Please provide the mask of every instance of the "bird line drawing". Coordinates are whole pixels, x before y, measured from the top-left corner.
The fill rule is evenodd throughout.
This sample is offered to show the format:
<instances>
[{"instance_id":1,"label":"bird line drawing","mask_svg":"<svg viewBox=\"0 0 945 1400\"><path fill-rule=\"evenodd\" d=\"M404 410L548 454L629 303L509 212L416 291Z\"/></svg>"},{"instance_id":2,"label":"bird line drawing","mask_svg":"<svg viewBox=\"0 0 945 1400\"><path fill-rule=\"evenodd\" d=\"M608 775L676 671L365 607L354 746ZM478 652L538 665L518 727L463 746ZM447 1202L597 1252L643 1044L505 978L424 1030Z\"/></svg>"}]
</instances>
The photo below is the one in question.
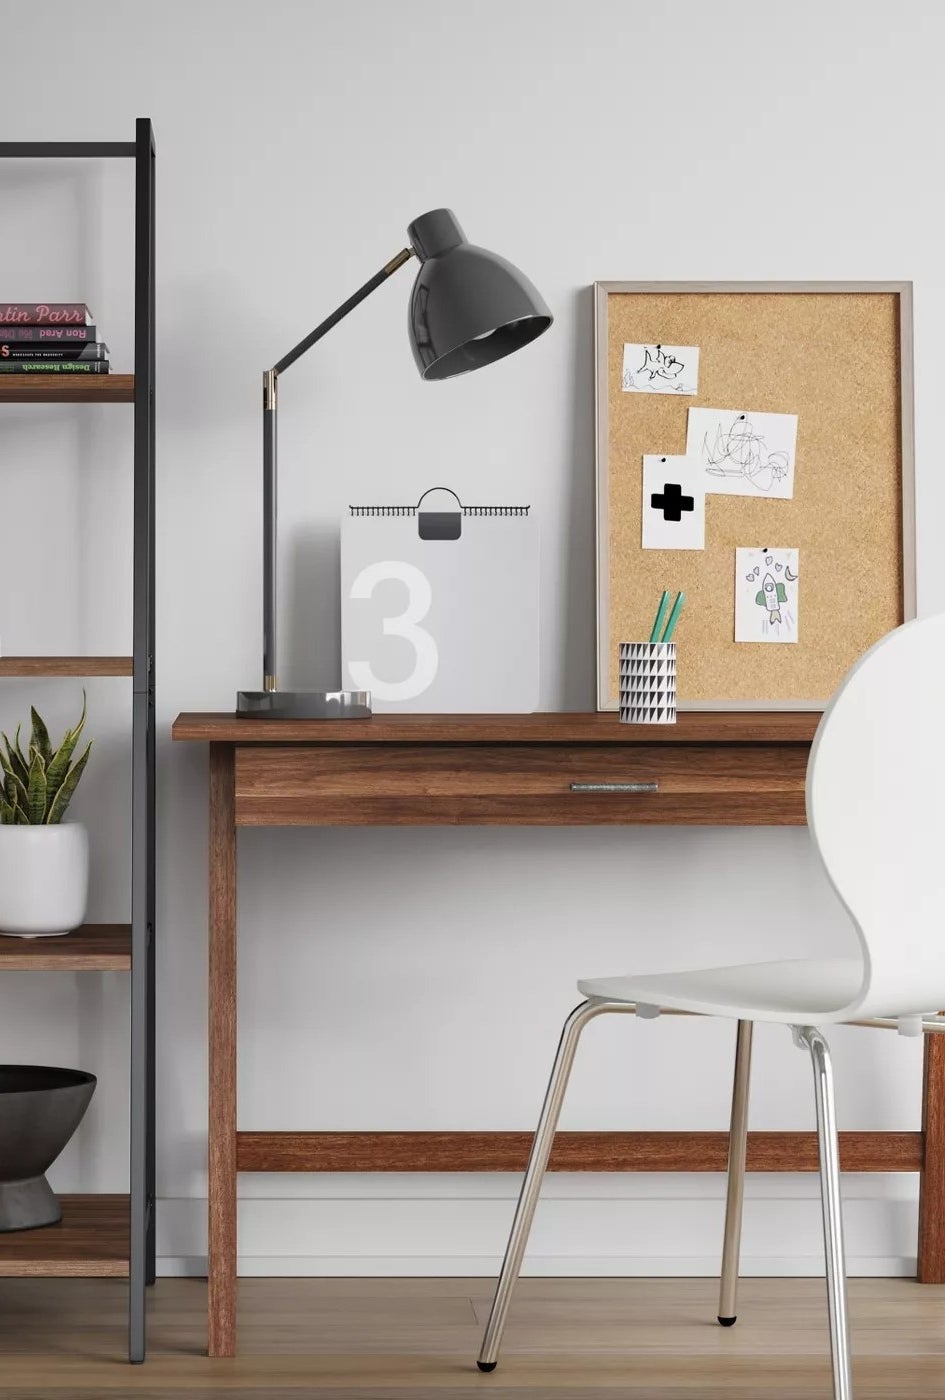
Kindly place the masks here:
<instances>
[{"instance_id":1,"label":"bird line drawing","mask_svg":"<svg viewBox=\"0 0 945 1400\"><path fill-rule=\"evenodd\" d=\"M707 474L720 478L744 479L761 492L768 492L789 475L789 455L784 451L771 452L767 449L764 436L755 432L747 414L738 414L727 431L719 422L712 438L706 433L703 440L703 458L707 465Z\"/></svg>"},{"instance_id":2,"label":"bird line drawing","mask_svg":"<svg viewBox=\"0 0 945 1400\"><path fill-rule=\"evenodd\" d=\"M684 368L684 364L670 353L663 350L661 345L657 345L652 349L648 346L644 347L644 362L635 373L647 377L649 383L657 379L672 381L676 380Z\"/></svg>"},{"instance_id":3,"label":"bird line drawing","mask_svg":"<svg viewBox=\"0 0 945 1400\"><path fill-rule=\"evenodd\" d=\"M686 369L685 362L679 359L660 344L653 346L643 346L643 361L635 371L625 365L622 386L624 390L638 388L642 385L654 385L669 391L681 394L691 394L695 391L690 384L681 381L680 377Z\"/></svg>"}]
</instances>

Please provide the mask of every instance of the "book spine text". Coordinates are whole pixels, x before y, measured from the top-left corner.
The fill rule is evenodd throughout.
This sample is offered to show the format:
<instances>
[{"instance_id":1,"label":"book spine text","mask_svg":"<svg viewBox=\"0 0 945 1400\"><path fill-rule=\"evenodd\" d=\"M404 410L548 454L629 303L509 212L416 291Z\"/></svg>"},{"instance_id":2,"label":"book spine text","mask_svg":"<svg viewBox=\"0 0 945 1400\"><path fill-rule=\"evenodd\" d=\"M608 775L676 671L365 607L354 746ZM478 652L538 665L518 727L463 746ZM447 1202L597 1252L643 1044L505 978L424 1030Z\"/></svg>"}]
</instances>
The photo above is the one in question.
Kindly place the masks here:
<instances>
[{"instance_id":1,"label":"book spine text","mask_svg":"<svg viewBox=\"0 0 945 1400\"><path fill-rule=\"evenodd\" d=\"M58 325L74 324L81 325L91 321L88 306L83 303L16 303L0 301L0 323L9 324Z\"/></svg>"},{"instance_id":2,"label":"book spine text","mask_svg":"<svg viewBox=\"0 0 945 1400\"><path fill-rule=\"evenodd\" d=\"M0 374L36 374L93 373L100 374L109 372L109 362L105 360L28 360L0 360Z\"/></svg>"},{"instance_id":3,"label":"book spine text","mask_svg":"<svg viewBox=\"0 0 945 1400\"><path fill-rule=\"evenodd\" d=\"M0 362L7 360L39 360L48 361L71 360L103 360L108 358L108 350L104 343L60 345L55 348L50 348L47 343L33 344L21 343L9 344L0 341Z\"/></svg>"},{"instance_id":4,"label":"book spine text","mask_svg":"<svg viewBox=\"0 0 945 1400\"><path fill-rule=\"evenodd\" d=\"M0 324L0 342L25 341L29 342L70 343L94 342L97 337L97 328L93 325L39 325L30 323L18 324Z\"/></svg>"}]
</instances>

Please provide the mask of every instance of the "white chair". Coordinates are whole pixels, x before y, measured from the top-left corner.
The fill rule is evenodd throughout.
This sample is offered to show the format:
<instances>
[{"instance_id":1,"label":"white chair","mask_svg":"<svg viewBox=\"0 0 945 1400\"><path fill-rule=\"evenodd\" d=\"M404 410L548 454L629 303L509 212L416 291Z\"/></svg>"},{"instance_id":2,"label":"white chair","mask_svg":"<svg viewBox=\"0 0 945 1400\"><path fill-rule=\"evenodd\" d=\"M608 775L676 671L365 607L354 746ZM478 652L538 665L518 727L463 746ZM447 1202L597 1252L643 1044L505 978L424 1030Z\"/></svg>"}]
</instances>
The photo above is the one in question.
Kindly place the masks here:
<instances>
[{"instance_id":1,"label":"white chair","mask_svg":"<svg viewBox=\"0 0 945 1400\"><path fill-rule=\"evenodd\" d=\"M585 999L566 1019L533 1145L478 1363L482 1371L494 1370L514 1285L519 1272L578 1040L588 1021L604 1013L621 1012L646 1017L665 1012L734 1018L737 1029L719 1315L721 1325L735 1323L745 1159L752 1022L784 1023L798 1048L809 1051L814 1073L834 1398L852 1400L840 1193L840 1177L831 1058L822 1027L843 1023L878 1026L908 1034L945 1030L945 1020L932 1010L945 1008L945 687L945 614L898 628L873 647L848 674L818 726L808 766L806 801L811 836L832 885L859 935L859 956L842 959L803 959L672 973L590 979L577 983Z\"/></svg>"}]
</instances>

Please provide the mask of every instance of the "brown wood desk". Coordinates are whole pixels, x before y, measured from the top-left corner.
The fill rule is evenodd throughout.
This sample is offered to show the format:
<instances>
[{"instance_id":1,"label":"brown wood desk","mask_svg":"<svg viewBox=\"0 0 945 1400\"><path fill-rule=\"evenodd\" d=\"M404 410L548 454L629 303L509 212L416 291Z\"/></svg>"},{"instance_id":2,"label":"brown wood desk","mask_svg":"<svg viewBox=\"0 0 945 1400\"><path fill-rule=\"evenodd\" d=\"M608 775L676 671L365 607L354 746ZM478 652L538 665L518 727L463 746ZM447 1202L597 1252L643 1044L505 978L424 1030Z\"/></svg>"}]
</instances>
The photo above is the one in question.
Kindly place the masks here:
<instances>
[{"instance_id":1,"label":"brown wood desk","mask_svg":"<svg viewBox=\"0 0 945 1400\"><path fill-rule=\"evenodd\" d=\"M720 825L803 824L805 768L818 714L682 713L674 727L620 725L615 714L548 714L504 716L397 715L335 722L237 719L227 714L181 714L173 727L174 739L209 743L210 824L209 873L209 1352L215 1357L235 1354L237 1174L241 1171L523 1171L531 1132L287 1133L240 1131L237 1124L237 828L241 826L450 824L593 825L658 823ZM921 1171L919 1278L945 1283L945 1037L927 1037L923 1132L842 1132L840 1157L845 1171ZM727 1151L727 1132L560 1133L550 1169L574 1171L724 1171ZM818 1167L814 1133L751 1133L747 1158L750 1171L809 1171Z\"/></svg>"}]
</instances>

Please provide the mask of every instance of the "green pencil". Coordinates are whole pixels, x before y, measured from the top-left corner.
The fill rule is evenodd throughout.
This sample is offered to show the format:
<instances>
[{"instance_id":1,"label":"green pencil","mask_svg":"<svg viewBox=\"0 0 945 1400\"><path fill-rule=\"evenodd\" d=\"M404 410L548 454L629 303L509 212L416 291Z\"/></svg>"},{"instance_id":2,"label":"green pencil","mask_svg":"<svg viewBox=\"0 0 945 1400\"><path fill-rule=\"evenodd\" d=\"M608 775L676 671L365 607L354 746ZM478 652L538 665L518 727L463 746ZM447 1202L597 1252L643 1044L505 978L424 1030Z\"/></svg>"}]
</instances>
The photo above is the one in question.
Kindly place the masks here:
<instances>
[{"instance_id":1,"label":"green pencil","mask_svg":"<svg viewBox=\"0 0 945 1400\"><path fill-rule=\"evenodd\" d=\"M669 603L669 591L663 590L649 640L651 644L659 641L659 636L665 617L667 607Z\"/></svg>"},{"instance_id":2,"label":"green pencil","mask_svg":"<svg viewBox=\"0 0 945 1400\"><path fill-rule=\"evenodd\" d=\"M685 600L685 594L680 591L677 596L668 620L665 630L661 639L663 643L667 643L671 641Z\"/></svg>"}]
</instances>

